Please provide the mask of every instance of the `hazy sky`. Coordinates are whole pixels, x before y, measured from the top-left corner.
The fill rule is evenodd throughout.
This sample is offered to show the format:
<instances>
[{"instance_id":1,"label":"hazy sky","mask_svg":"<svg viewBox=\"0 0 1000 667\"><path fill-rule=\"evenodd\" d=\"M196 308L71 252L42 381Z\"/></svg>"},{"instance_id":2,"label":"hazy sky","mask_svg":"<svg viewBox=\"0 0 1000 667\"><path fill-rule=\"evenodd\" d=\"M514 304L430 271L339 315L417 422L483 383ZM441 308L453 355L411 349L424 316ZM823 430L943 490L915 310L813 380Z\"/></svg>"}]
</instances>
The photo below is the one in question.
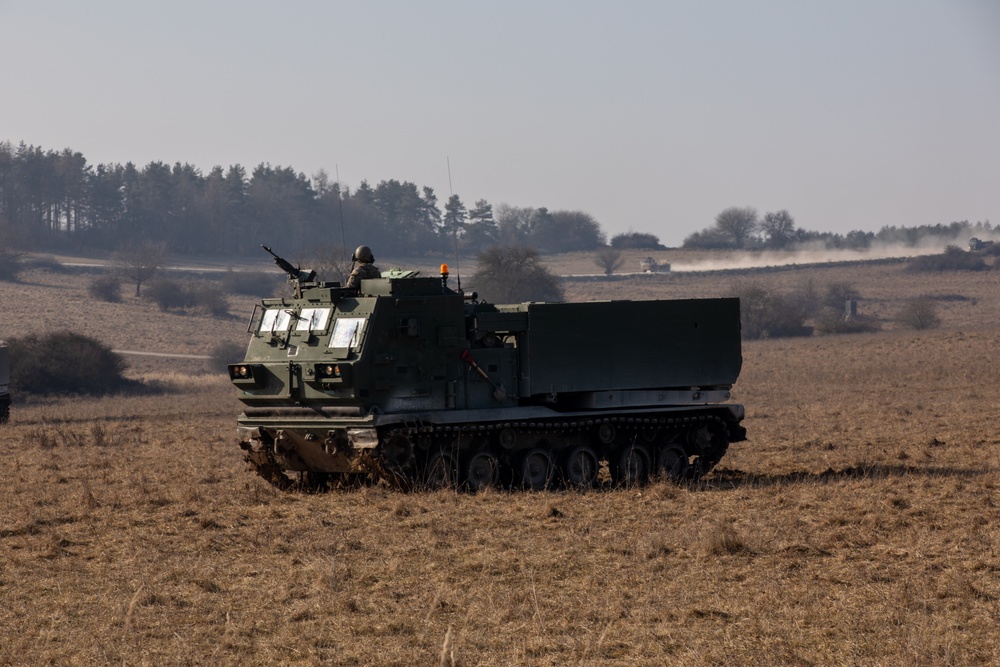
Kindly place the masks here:
<instances>
[{"instance_id":1,"label":"hazy sky","mask_svg":"<svg viewBox=\"0 0 1000 667\"><path fill-rule=\"evenodd\" d=\"M0 140L81 151L90 163L188 162L206 172L216 165L271 163L313 175L323 168L349 186L392 178L434 187L443 204L451 186L468 206L475 201L589 211L610 235L630 230L654 233L670 246L711 223L728 206L754 206L761 212L787 208L802 228L835 231L984 219L1000 224L1000 0L712 0L684 2L515 1L333 2L286 0L281 2L0 0Z\"/></svg>"}]
</instances>

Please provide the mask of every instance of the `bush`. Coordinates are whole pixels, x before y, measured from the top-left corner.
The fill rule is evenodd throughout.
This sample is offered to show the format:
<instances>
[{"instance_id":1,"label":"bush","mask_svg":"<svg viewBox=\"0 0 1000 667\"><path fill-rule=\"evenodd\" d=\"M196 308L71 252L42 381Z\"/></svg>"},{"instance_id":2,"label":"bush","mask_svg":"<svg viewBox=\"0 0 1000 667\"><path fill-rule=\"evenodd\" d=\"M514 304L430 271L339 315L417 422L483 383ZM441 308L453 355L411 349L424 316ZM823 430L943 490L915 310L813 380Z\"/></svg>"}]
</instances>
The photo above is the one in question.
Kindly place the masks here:
<instances>
[{"instance_id":1,"label":"bush","mask_svg":"<svg viewBox=\"0 0 1000 667\"><path fill-rule=\"evenodd\" d=\"M731 239L727 238L714 229L708 229L693 233L683 240L682 247L686 249L731 249L735 247Z\"/></svg>"},{"instance_id":2,"label":"bush","mask_svg":"<svg viewBox=\"0 0 1000 667\"><path fill-rule=\"evenodd\" d=\"M133 384L122 376L126 364L121 356L113 352L97 340L72 332L64 331L37 337L12 339L8 341L11 365L10 380L12 392L42 394L59 393L104 394L121 390Z\"/></svg>"},{"instance_id":3,"label":"bush","mask_svg":"<svg viewBox=\"0 0 1000 667\"><path fill-rule=\"evenodd\" d=\"M812 335L813 329L805 324L806 312L796 300L786 298L774 293L769 287L754 282L744 282L735 284L731 293L741 300L741 312L742 334L745 339L755 339Z\"/></svg>"},{"instance_id":4,"label":"bush","mask_svg":"<svg viewBox=\"0 0 1000 667\"><path fill-rule=\"evenodd\" d=\"M846 302L853 297L857 298L860 294L851 283L845 282L834 282L827 285L826 295L823 301L823 305L840 313L844 312Z\"/></svg>"},{"instance_id":5,"label":"bush","mask_svg":"<svg viewBox=\"0 0 1000 667\"><path fill-rule=\"evenodd\" d=\"M66 267L57 259L52 255L36 255L30 258L25 261L25 268L37 269L41 269L53 272L63 272Z\"/></svg>"},{"instance_id":6,"label":"bush","mask_svg":"<svg viewBox=\"0 0 1000 667\"><path fill-rule=\"evenodd\" d=\"M542 263L538 251L526 246L512 246L506 247L494 246L483 251L477 258L477 267L471 281L484 298L495 303L517 303L527 301L543 301L556 302L565 300L559 278L550 272Z\"/></svg>"},{"instance_id":7,"label":"bush","mask_svg":"<svg viewBox=\"0 0 1000 667\"><path fill-rule=\"evenodd\" d=\"M849 319L845 319L842 309L827 308L816 318L815 329L821 333L828 334L840 334L863 333L878 331L880 327L875 321L864 317L856 317Z\"/></svg>"},{"instance_id":8,"label":"bush","mask_svg":"<svg viewBox=\"0 0 1000 667\"><path fill-rule=\"evenodd\" d=\"M977 254L965 251L955 246L947 246L943 254L930 255L913 258L908 265L908 270L917 272L922 271L941 271L958 270L977 271L987 269L989 265Z\"/></svg>"},{"instance_id":9,"label":"bush","mask_svg":"<svg viewBox=\"0 0 1000 667\"><path fill-rule=\"evenodd\" d=\"M827 287L825 297L820 301L816 302L814 310L815 327L818 332L826 334L842 334L874 332L880 329L878 323L871 319L863 316L855 315L848 318L847 313L848 301L859 298L860 294L850 282L832 282Z\"/></svg>"},{"instance_id":10,"label":"bush","mask_svg":"<svg viewBox=\"0 0 1000 667\"><path fill-rule=\"evenodd\" d=\"M228 373L228 365L234 363L240 362L244 359L247 347L246 343L239 343L228 341L219 344L212 348L210 355L210 365L213 370L224 373Z\"/></svg>"},{"instance_id":11,"label":"bush","mask_svg":"<svg viewBox=\"0 0 1000 667\"><path fill-rule=\"evenodd\" d=\"M22 256L21 252L0 249L0 281L17 282L21 271L23 269Z\"/></svg>"},{"instance_id":12,"label":"bush","mask_svg":"<svg viewBox=\"0 0 1000 667\"><path fill-rule=\"evenodd\" d=\"M214 286L202 284L198 285L184 284L169 280L156 280L147 287L146 296L154 301L162 311L197 309L198 311L215 316L228 316L228 303L222 290Z\"/></svg>"},{"instance_id":13,"label":"bush","mask_svg":"<svg viewBox=\"0 0 1000 667\"><path fill-rule=\"evenodd\" d=\"M617 249L644 249L665 250L666 248L655 235L647 233L630 232L613 236L610 242L611 247Z\"/></svg>"},{"instance_id":14,"label":"bush","mask_svg":"<svg viewBox=\"0 0 1000 667\"><path fill-rule=\"evenodd\" d=\"M122 300L120 280L114 275L110 274L104 274L91 280L88 286L88 292L92 298L106 302L117 303Z\"/></svg>"},{"instance_id":15,"label":"bush","mask_svg":"<svg viewBox=\"0 0 1000 667\"><path fill-rule=\"evenodd\" d=\"M222 289L227 293L258 297L268 296L274 293L277 282L275 274L258 271L249 271L245 272L228 270L222 280Z\"/></svg>"},{"instance_id":16,"label":"bush","mask_svg":"<svg viewBox=\"0 0 1000 667\"><path fill-rule=\"evenodd\" d=\"M610 276L624 263L624 259L621 254L620 250L609 246L598 249L594 259L595 264L600 267L606 276Z\"/></svg>"},{"instance_id":17,"label":"bush","mask_svg":"<svg viewBox=\"0 0 1000 667\"><path fill-rule=\"evenodd\" d=\"M157 280L147 285L146 297L154 301L161 311L184 309L194 305L193 296L190 291L177 282L169 280Z\"/></svg>"},{"instance_id":18,"label":"bush","mask_svg":"<svg viewBox=\"0 0 1000 667\"><path fill-rule=\"evenodd\" d=\"M198 310L206 314L221 317L228 315L228 302L225 295L221 289L217 287L209 285L203 285L196 287L193 291L192 298Z\"/></svg>"},{"instance_id":19,"label":"bush","mask_svg":"<svg viewBox=\"0 0 1000 667\"><path fill-rule=\"evenodd\" d=\"M919 298L911 301L904 305L898 312L895 319L900 324L917 330L921 330L940 327L941 321L937 314L937 309L935 304L930 299L924 298Z\"/></svg>"}]
</instances>

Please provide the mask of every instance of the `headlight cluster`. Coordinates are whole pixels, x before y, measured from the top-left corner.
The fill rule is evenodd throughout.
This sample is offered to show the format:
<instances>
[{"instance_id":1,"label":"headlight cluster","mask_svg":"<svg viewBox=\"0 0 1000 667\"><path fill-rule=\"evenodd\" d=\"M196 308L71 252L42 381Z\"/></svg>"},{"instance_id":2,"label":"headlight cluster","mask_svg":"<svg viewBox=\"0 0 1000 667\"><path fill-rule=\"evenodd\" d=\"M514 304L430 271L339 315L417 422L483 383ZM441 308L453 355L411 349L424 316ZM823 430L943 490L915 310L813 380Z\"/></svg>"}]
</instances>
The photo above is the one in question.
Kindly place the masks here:
<instances>
[{"instance_id":1,"label":"headlight cluster","mask_svg":"<svg viewBox=\"0 0 1000 667\"><path fill-rule=\"evenodd\" d=\"M317 369L317 374L321 377L325 377L332 378L341 376L340 364L326 364L324 365L319 365Z\"/></svg>"},{"instance_id":2,"label":"headlight cluster","mask_svg":"<svg viewBox=\"0 0 1000 667\"><path fill-rule=\"evenodd\" d=\"M230 380L235 384L243 386L256 386L260 378L259 368L255 368L254 364L241 363L239 364L232 364L228 365Z\"/></svg>"},{"instance_id":3,"label":"headlight cluster","mask_svg":"<svg viewBox=\"0 0 1000 667\"><path fill-rule=\"evenodd\" d=\"M321 382L333 384L349 384L351 372L351 364L333 363L326 362L320 363L314 365L314 377Z\"/></svg>"}]
</instances>

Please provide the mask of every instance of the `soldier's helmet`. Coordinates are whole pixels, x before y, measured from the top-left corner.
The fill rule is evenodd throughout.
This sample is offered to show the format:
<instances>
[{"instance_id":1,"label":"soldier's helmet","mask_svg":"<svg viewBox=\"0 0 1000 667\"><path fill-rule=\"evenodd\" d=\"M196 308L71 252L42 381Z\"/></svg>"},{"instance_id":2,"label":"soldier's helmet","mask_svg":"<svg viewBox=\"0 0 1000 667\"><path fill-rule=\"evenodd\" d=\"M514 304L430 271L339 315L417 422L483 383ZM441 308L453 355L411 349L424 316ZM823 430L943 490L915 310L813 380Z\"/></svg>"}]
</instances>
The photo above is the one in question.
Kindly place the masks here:
<instances>
[{"instance_id":1,"label":"soldier's helmet","mask_svg":"<svg viewBox=\"0 0 1000 667\"><path fill-rule=\"evenodd\" d=\"M369 247L361 244L354 252L352 260L364 263L374 263L374 258L373 253Z\"/></svg>"}]
</instances>

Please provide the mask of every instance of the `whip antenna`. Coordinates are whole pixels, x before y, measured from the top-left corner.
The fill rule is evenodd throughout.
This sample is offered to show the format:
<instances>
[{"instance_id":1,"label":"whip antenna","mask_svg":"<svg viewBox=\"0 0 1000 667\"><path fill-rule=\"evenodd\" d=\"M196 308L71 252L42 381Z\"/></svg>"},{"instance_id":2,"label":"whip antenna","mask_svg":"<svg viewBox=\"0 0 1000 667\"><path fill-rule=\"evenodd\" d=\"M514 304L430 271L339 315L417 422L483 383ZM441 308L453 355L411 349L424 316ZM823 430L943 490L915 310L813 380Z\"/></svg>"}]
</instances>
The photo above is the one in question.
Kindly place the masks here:
<instances>
[{"instance_id":1,"label":"whip antenna","mask_svg":"<svg viewBox=\"0 0 1000 667\"><path fill-rule=\"evenodd\" d=\"M337 181L338 200L340 220L342 236L342 258L341 263L346 265L346 237L343 208L343 194L339 177L339 165L335 163L335 170Z\"/></svg>"},{"instance_id":2,"label":"whip antenna","mask_svg":"<svg viewBox=\"0 0 1000 667\"><path fill-rule=\"evenodd\" d=\"M453 231L455 250L455 262L458 291L461 292L460 271L459 255L458 232L458 224L456 219ZM452 179L450 165L450 156L446 156L449 185L449 193L450 197L454 196L452 185Z\"/></svg>"}]
</instances>

